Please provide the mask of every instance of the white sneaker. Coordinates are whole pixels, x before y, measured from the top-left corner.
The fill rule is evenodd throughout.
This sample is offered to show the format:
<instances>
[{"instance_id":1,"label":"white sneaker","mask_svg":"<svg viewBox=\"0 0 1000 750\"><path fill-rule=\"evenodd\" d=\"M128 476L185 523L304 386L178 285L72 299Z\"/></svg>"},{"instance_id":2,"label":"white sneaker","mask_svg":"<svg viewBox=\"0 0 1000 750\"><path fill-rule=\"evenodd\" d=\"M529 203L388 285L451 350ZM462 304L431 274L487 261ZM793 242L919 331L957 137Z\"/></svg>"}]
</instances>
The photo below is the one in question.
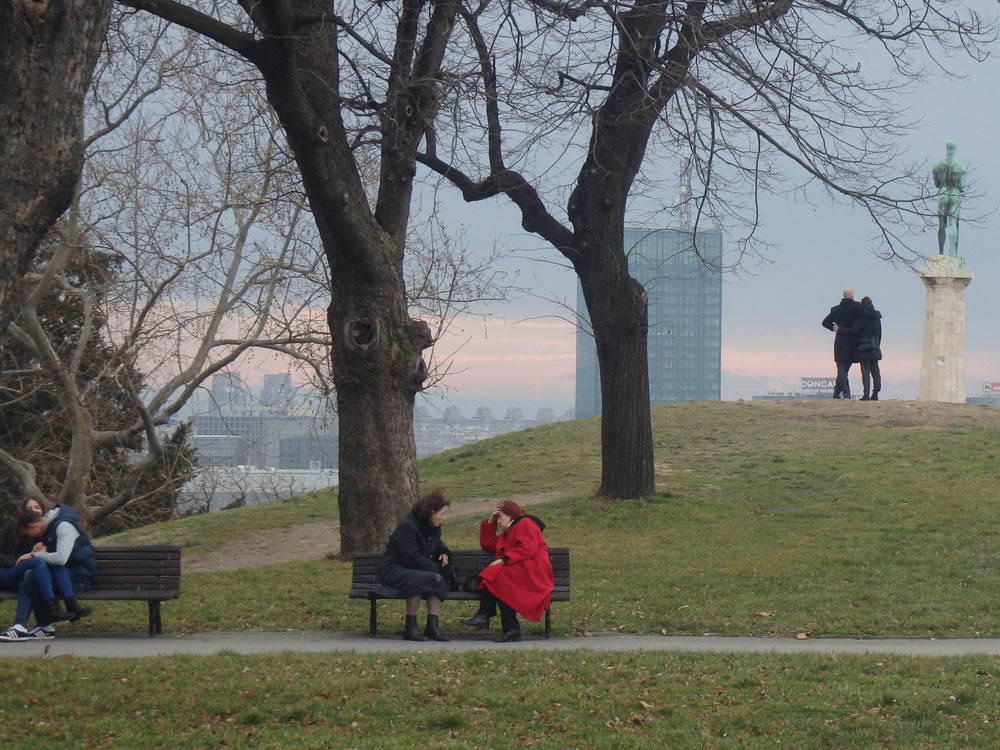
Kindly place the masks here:
<instances>
[{"instance_id":1,"label":"white sneaker","mask_svg":"<svg viewBox=\"0 0 1000 750\"><path fill-rule=\"evenodd\" d=\"M49 640L54 639L55 635L54 628L43 626L36 626L29 631L21 638L28 640Z\"/></svg>"},{"instance_id":2,"label":"white sneaker","mask_svg":"<svg viewBox=\"0 0 1000 750\"><path fill-rule=\"evenodd\" d=\"M0 633L0 640L12 642L17 641L28 640L29 638L27 629L23 626L19 624L15 624Z\"/></svg>"}]
</instances>

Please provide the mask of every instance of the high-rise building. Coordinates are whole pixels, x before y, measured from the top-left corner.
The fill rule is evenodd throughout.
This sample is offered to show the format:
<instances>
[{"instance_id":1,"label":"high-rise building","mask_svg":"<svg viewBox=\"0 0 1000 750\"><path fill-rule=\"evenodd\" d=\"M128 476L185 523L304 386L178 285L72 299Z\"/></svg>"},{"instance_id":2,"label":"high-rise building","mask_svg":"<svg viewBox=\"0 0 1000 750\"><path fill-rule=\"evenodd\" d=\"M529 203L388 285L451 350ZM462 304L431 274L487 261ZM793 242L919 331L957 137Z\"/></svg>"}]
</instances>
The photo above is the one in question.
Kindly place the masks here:
<instances>
[{"instance_id":1,"label":"high-rise building","mask_svg":"<svg viewBox=\"0 0 1000 750\"><path fill-rule=\"evenodd\" d=\"M630 274L644 286L648 300L648 356L651 404L691 400L719 400L721 392L721 295L722 234L716 230L692 232L674 229L627 227L624 236ZM581 288L577 286L576 388L575 417L582 418L601 413L599 370L595 345Z\"/></svg>"},{"instance_id":2,"label":"high-rise building","mask_svg":"<svg viewBox=\"0 0 1000 750\"><path fill-rule=\"evenodd\" d=\"M248 393L241 378L240 371L218 373L213 375L210 393L213 407L217 409L234 406L246 406L248 398Z\"/></svg>"},{"instance_id":3,"label":"high-rise building","mask_svg":"<svg viewBox=\"0 0 1000 750\"><path fill-rule=\"evenodd\" d=\"M291 377L289 373L279 373L277 374L264 374L261 395L261 404L267 406L272 406L290 403L294 397L291 381Z\"/></svg>"}]
</instances>

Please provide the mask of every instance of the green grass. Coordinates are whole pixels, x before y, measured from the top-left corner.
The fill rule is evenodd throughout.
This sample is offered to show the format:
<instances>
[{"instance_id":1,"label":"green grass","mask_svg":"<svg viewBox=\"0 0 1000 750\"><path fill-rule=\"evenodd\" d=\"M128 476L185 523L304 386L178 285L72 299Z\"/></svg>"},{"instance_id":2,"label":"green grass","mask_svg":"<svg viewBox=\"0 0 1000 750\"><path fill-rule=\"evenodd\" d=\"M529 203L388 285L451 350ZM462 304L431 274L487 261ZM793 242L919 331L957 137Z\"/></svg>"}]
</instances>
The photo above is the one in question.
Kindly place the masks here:
<instances>
[{"instance_id":1,"label":"green grass","mask_svg":"<svg viewBox=\"0 0 1000 750\"><path fill-rule=\"evenodd\" d=\"M1000 636L997 485L1000 454L1000 412L958 406L932 418L915 404L837 404L774 406L755 404L677 404L653 409L658 493L645 499L615 502L593 497L599 470L597 420L549 426L449 451L420 463L424 486L441 486L452 500L558 491L563 500L531 509L545 519L548 543L572 548L573 600L553 607L554 636L591 632L748 635ZM997 657L929 658L858 656L484 651L458 654L212 656L147 659L0 659L0 747L99 748L671 748L995 748L1000 714ZM181 599L162 605L166 631L365 630L368 604L347 599L350 565L319 559L225 573L184 574ZM293 500L175 522L117 536L115 542L179 542L189 554L266 530L336 518L335 495L329 490ZM146 608L140 603L99 603L93 616L70 627L101 631L143 631ZM453 547L476 546L476 518L451 518L444 530ZM457 636L472 604L446 603L442 615L445 631ZM390 638L402 628L401 605L381 603L380 631Z\"/></svg>"},{"instance_id":2,"label":"green grass","mask_svg":"<svg viewBox=\"0 0 1000 750\"><path fill-rule=\"evenodd\" d=\"M421 484L426 487L441 486L452 500L558 491L583 496L593 493L598 486L601 461L599 442L600 424L595 418L554 424L529 429L445 451L422 460L419 467Z\"/></svg>"},{"instance_id":3,"label":"green grass","mask_svg":"<svg viewBox=\"0 0 1000 750\"><path fill-rule=\"evenodd\" d=\"M148 525L103 538L103 542L114 544L132 544L136 545L160 543L180 545L187 553L204 552L218 545L220 539L229 540L245 538L262 532L307 523L338 520L336 488L329 488L280 501Z\"/></svg>"},{"instance_id":4,"label":"green grass","mask_svg":"<svg viewBox=\"0 0 1000 750\"><path fill-rule=\"evenodd\" d=\"M998 658L915 659L899 657L577 653L518 653L473 652L460 654L298 655L183 657L129 660L0 660L0 746L62 748L434 748L671 748L902 748L995 748L1000 696L995 686L1000 667Z\"/></svg>"},{"instance_id":5,"label":"green grass","mask_svg":"<svg viewBox=\"0 0 1000 750\"><path fill-rule=\"evenodd\" d=\"M420 463L424 486L441 486L452 499L557 491L566 499L532 509L547 522L548 543L572 548L573 601L554 605L555 634L590 632L751 635L1000 636L998 541L1000 509L996 496L1000 450L1000 412L956 405L945 422L932 426L913 403L887 403L877 412L858 402L776 407L743 403L690 403L656 407L653 412L659 494L640 500L614 502L593 497L599 463L597 419L551 425L445 452ZM350 565L324 560L214 574L185 574L181 600L163 605L167 629L183 630L365 629L365 602L346 600ZM258 531L335 517L335 497L328 491L297 499L163 524L114 537L129 544L159 539L181 543L189 553ZM140 630L145 613L140 604L101 605L82 628ZM445 525L445 540L455 548L477 546L476 519L452 518ZM382 605L384 630L392 630L401 615L392 602ZM450 629L469 607L449 603L442 616Z\"/></svg>"}]
</instances>

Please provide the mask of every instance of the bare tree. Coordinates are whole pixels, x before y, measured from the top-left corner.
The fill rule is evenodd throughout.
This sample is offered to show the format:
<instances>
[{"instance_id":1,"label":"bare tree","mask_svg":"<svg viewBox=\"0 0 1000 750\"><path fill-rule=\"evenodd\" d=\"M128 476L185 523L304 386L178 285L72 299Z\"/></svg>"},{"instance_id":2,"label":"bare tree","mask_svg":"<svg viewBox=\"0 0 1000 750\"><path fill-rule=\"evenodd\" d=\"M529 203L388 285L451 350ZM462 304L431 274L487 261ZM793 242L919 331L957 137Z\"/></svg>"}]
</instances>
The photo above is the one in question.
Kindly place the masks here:
<instances>
[{"instance_id":1,"label":"bare tree","mask_svg":"<svg viewBox=\"0 0 1000 750\"><path fill-rule=\"evenodd\" d=\"M760 190L817 188L860 205L874 219L888 257L906 256L898 227L924 211L925 183L899 159L898 134L910 124L895 97L954 51L980 58L995 35L994 26L960 4L938 0L892 0L876 3L774 0L678 0L613 3L528 1L523 6L485 2L462 8L461 25L470 40L468 57L453 56L448 73L456 83L440 106L452 116L439 118L418 159L460 189L467 202L505 196L519 208L523 227L545 239L571 263L579 279L592 323L600 368L602 407L602 494L631 498L652 492L654 479L648 392L646 292L629 274L623 231L630 200L662 188L656 154L690 158L700 183L692 212L696 227L718 222L750 227L743 243L754 239ZM883 73L863 71L855 56L861 51L881 59L870 67Z\"/></svg>"},{"instance_id":2,"label":"bare tree","mask_svg":"<svg viewBox=\"0 0 1000 750\"><path fill-rule=\"evenodd\" d=\"M82 189L67 237L37 274L38 290L21 309L15 330L32 358L60 383L72 439L59 483L50 472L45 476L48 491L77 506L84 518L102 520L134 499L142 483L164 460L159 427L173 418L208 377L235 365L249 350L269 350L286 362L298 362L323 391L330 381L328 326L322 313L331 283L294 161L290 158L278 123L248 66L212 53L195 34L179 31L154 17L126 12L114 16L94 84L85 128L88 157ZM452 316L474 302L505 295L504 278L487 270L490 259L474 261L430 223L430 237L410 236L404 304L433 321L438 338ZM81 330L98 330L114 348L95 370L83 371L80 352L57 351L38 302L52 288L72 289L86 315ZM147 373L144 383L133 384L130 407L135 416L111 430L94 397L103 381L130 367ZM116 257L121 269L113 281L71 284L66 271L91 249ZM141 460L123 465L113 493L93 483L94 457L100 450L137 450L143 444L149 450ZM40 494L31 460L35 444L0 456L23 491ZM373 163L359 157L358 168L363 185L370 189Z\"/></svg>"},{"instance_id":3,"label":"bare tree","mask_svg":"<svg viewBox=\"0 0 1000 750\"><path fill-rule=\"evenodd\" d=\"M28 269L43 236L69 206L82 166L81 128L83 100L108 22L111 0L63 0L59 2L33 2L29 0L0 0L0 175L0 263L4 269L0 276L0 346L10 321L13 289Z\"/></svg>"},{"instance_id":4,"label":"bare tree","mask_svg":"<svg viewBox=\"0 0 1000 750\"><path fill-rule=\"evenodd\" d=\"M422 353L433 342L429 325L410 317L403 268L417 147L436 113L441 65L460 4L454 0L428 4L416 2L399 7L360 5L346 8L343 18L325 0L280 0L271 3L241 2L244 17L226 16L226 7L203 13L192 4L155 0L135 0L123 4L146 10L203 35L246 60L258 69L296 160L329 267L332 297L326 313L332 341L331 357L341 430L339 499L342 530L342 555L382 545L389 532L417 496L413 417L414 398L428 376ZM378 187L369 201L359 164L378 163Z\"/></svg>"},{"instance_id":5,"label":"bare tree","mask_svg":"<svg viewBox=\"0 0 1000 750\"><path fill-rule=\"evenodd\" d=\"M158 427L172 419L204 380L236 362L249 349L269 349L324 371L329 338L314 331L323 304L315 301L327 284L322 256L298 226L307 216L296 173L275 136L277 127L265 103L234 86L219 86L207 62L189 38L165 39L165 27L138 29L130 19L118 17L94 88L87 133L88 162L80 198L51 254L29 277L10 331L27 354L13 365L27 361L46 372L59 406L49 416L62 416L71 436L60 471L46 475L48 488L60 501L75 505L85 520L101 520L133 500L150 473L162 469L166 457ZM32 455L40 455L40 446L30 442L0 451L0 460L24 493L42 495ZM95 457L102 450L137 451L147 448L139 460L122 462L114 482L94 483ZM54 328L43 306L55 289L78 300L73 331ZM95 252L115 258L120 270L114 276L81 275L87 254ZM116 418L102 410L107 382L119 382L128 403ZM26 394L10 388L0 396L0 410L10 411ZM100 335L110 350L95 353L88 342ZM122 375L139 369L148 374L143 383ZM170 482L191 469L179 466L167 476ZM189 116L180 125L177 111ZM47 445L49 456L60 447Z\"/></svg>"}]
</instances>

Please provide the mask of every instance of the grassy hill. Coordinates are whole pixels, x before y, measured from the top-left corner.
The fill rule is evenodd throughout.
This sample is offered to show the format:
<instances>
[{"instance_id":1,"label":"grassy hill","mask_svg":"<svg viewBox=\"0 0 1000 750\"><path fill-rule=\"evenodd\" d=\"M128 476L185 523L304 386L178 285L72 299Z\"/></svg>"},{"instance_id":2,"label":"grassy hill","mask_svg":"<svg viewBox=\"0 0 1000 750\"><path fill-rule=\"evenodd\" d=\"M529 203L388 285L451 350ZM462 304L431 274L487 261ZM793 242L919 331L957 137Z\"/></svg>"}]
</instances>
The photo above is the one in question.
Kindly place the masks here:
<instances>
[{"instance_id":1,"label":"grassy hill","mask_svg":"<svg viewBox=\"0 0 1000 750\"><path fill-rule=\"evenodd\" d=\"M565 499L537 509L546 522L549 544L573 548L574 601L555 608L556 633L603 631L742 634L883 635L999 635L1000 620L992 595L1000 586L997 564L1000 409L906 402L830 402L803 403L684 403L653 408L658 494L638 501L612 501L593 497L599 474L598 420L591 419L536 428L444 452L420 462L422 484L441 487L456 503L483 497L521 496L530 510L531 494L560 491ZM291 619L306 628L363 629L364 606L344 599L350 567L332 560L313 560L226 573L185 575L183 599L165 607L170 628L281 628ZM119 535L115 541L169 540L194 551L248 534L337 516L333 492L321 492L278 503L178 521ZM475 517L449 520L444 537L454 547L476 546ZM267 601L248 616L225 615L229 598ZM321 589L302 591L291 582L304 575ZM453 606L444 621L465 615Z\"/></svg>"},{"instance_id":2,"label":"grassy hill","mask_svg":"<svg viewBox=\"0 0 1000 750\"><path fill-rule=\"evenodd\" d=\"M553 609L554 636L606 631L682 634L1000 636L997 561L1000 409L901 402L831 402L803 404L689 403L654 408L658 494L641 500L613 502L593 497L598 468L597 420L548 426L449 451L420 463L423 483L440 486L458 503L475 498L517 495L527 506L538 493L563 493L560 501L538 506L550 544L572 547L574 599ZM461 654L435 653L431 644L423 653L235 655L141 659L0 659L6 691L0 691L0 747L42 743L57 750L83 747L372 748L727 748L994 748L999 720L998 657L936 658L752 654L533 652L505 648ZM350 565L327 559L306 559L229 572L184 574L181 599L163 605L167 633L213 630L365 630L367 605L346 599ZM325 493L142 529L117 537L123 541L170 539L195 552L267 531L303 529L306 523L336 519L334 495ZM146 610L137 603L99 603L93 615L72 629L143 631ZM476 518L449 518L445 538L456 548L475 544ZM456 637L471 606L450 602L442 611L444 630ZM402 607L383 602L379 625L388 638L401 626ZM31 699L40 684L52 700Z\"/></svg>"}]
</instances>

